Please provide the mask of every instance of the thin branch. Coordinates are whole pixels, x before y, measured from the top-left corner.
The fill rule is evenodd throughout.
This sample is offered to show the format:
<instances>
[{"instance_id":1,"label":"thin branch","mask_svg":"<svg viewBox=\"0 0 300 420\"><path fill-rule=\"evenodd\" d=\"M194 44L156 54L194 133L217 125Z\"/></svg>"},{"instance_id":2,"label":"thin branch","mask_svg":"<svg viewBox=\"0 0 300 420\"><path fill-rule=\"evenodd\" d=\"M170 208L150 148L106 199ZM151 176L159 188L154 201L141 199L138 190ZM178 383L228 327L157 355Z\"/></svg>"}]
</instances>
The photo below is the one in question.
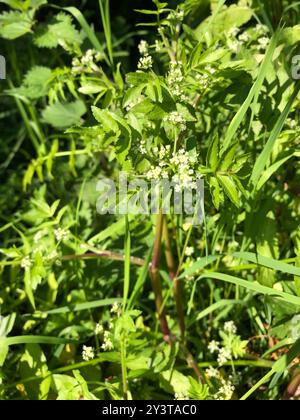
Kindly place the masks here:
<instances>
[{"instance_id":1,"label":"thin branch","mask_svg":"<svg viewBox=\"0 0 300 420\"><path fill-rule=\"evenodd\" d=\"M124 261L125 259L125 255L110 251L100 251L98 252L89 252L82 254L80 254L66 255L62 257L62 260L70 261L71 260L90 259L103 258L112 259L110 260ZM130 262L135 265L142 266L144 266L145 262L142 258L131 256L130 258Z\"/></svg>"}]
</instances>

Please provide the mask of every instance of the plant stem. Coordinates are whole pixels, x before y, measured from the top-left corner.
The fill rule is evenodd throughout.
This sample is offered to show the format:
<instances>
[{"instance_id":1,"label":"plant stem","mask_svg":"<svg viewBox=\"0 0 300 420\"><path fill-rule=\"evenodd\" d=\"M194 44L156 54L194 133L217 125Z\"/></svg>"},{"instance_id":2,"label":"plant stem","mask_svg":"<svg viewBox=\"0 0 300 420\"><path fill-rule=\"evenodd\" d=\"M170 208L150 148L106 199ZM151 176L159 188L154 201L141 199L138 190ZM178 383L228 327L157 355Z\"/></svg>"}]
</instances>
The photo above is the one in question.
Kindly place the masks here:
<instances>
[{"instance_id":1,"label":"plant stem","mask_svg":"<svg viewBox=\"0 0 300 420\"><path fill-rule=\"evenodd\" d=\"M69 260L88 259L105 258L118 261L124 261L126 257L122 254L120 254L115 252L103 250L104 251L94 252L89 252L82 254L80 254L66 255L62 257L62 260L71 261ZM131 256L130 258L130 262L135 265L142 266L144 266L145 261L141 258Z\"/></svg>"},{"instance_id":2,"label":"plant stem","mask_svg":"<svg viewBox=\"0 0 300 420\"><path fill-rule=\"evenodd\" d=\"M158 314L160 325L160 327L164 337L164 340L171 343L171 336L166 317L165 313L162 307L163 300L162 295L162 290L161 283L159 275L159 263L160 259L161 245L163 225L163 219L164 219L161 209L160 212L157 216L154 242L152 260L150 267L150 273L152 284L153 292L154 290L156 309Z\"/></svg>"},{"instance_id":3,"label":"plant stem","mask_svg":"<svg viewBox=\"0 0 300 420\"><path fill-rule=\"evenodd\" d=\"M167 222L166 218L164 218L163 227L163 236L165 248L165 253L166 261L170 277L173 281L173 288L174 296L176 307L180 330L181 338L184 341L185 331L185 323L183 305L183 296L182 283L177 278L176 273L177 275L177 270L174 258L172 252L169 234Z\"/></svg>"}]
</instances>

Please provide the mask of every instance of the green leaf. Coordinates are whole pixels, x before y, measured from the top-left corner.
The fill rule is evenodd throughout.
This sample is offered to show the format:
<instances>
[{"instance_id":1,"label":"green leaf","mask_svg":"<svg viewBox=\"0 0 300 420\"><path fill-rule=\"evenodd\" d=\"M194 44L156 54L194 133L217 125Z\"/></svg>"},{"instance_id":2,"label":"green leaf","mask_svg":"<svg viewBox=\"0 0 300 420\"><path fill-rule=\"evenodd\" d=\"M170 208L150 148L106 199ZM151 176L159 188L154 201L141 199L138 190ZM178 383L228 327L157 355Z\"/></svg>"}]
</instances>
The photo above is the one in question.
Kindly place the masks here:
<instances>
[{"instance_id":1,"label":"green leaf","mask_svg":"<svg viewBox=\"0 0 300 420\"><path fill-rule=\"evenodd\" d=\"M5 339L8 346L14 345L25 344L50 344L54 345L59 344L66 344L74 342L74 340L56 337L47 336L31 335L25 335L21 336L9 337Z\"/></svg>"},{"instance_id":2,"label":"green leaf","mask_svg":"<svg viewBox=\"0 0 300 420\"><path fill-rule=\"evenodd\" d=\"M209 256L200 258L184 271L178 278L179 279L183 279L186 277L193 276L208 265L216 261L216 260L221 257L217 255L213 256Z\"/></svg>"},{"instance_id":3,"label":"green leaf","mask_svg":"<svg viewBox=\"0 0 300 420\"><path fill-rule=\"evenodd\" d=\"M10 12L5 12L0 15L0 36L7 39L13 40L31 31L31 27L33 23L32 19L25 13L20 11L8 11Z\"/></svg>"},{"instance_id":4,"label":"green leaf","mask_svg":"<svg viewBox=\"0 0 300 420\"><path fill-rule=\"evenodd\" d=\"M233 256L265 267L288 274L299 276L300 276L300 267L292 266L292 265L275 260L272 258L253 253L247 252L234 252Z\"/></svg>"},{"instance_id":5,"label":"green leaf","mask_svg":"<svg viewBox=\"0 0 300 420\"><path fill-rule=\"evenodd\" d=\"M256 187L258 183L260 177L270 157L275 143L284 125L285 121L296 98L299 92L300 88L300 81L295 86L294 91L289 100L285 108L278 119L273 129L267 142L258 158L255 163L250 180L254 187Z\"/></svg>"},{"instance_id":6,"label":"green leaf","mask_svg":"<svg viewBox=\"0 0 300 420\"><path fill-rule=\"evenodd\" d=\"M30 399L41 399L39 400L46 399L50 389L51 382L51 378L50 373L48 369L46 357L38 344L27 344L24 352L20 360L19 367L21 377L24 381L24 385L27 393ZM38 382L27 382L26 379L34 377L42 377Z\"/></svg>"},{"instance_id":7,"label":"green leaf","mask_svg":"<svg viewBox=\"0 0 300 420\"><path fill-rule=\"evenodd\" d=\"M272 59L278 40L279 34L277 31L272 38L267 50L263 61L259 69L256 81L255 82L250 90L248 95L246 99L232 120L226 132L226 133L223 145L224 149L227 149L229 146L244 118L249 108L254 97L258 95L261 90L264 80L272 63Z\"/></svg>"},{"instance_id":8,"label":"green leaf","mask_svg":"<svg viewBox=\"0 0 300 420\"><path fill-rule=\"evenodd\" d=\"M225 175L217 175L217 179L221 184L225 192L232 202L238 207L240 207L240 202L239 193L235 183L232 177Z\"/></svg>"},{"instance_id":9,"label":"green leaf","mask_svg":"<svg viewBox=\"0 0 300 420\"><path fill-rule=\"evenodd\" d=\"M7 91L11 94L15 94L26 97L32 99L36 99L47 95L48 91L48 87L47 84L50 79L52 72L48 67L38 66L33 66L30 70L26 75L21 86L17 88L13 88Z\"/></svg>"},{"instance_id":10,"label":"green leaf","mask_svg":"<svg viewBox=\"0 0 300 420\"><path fill-rule=\"evenodd\" d=\"M86 113L86 107L84 102L80 100L75 100L77 101L65 103L57 102L53 104L47 106L45 110L42 113L42 117L45 123L49 124L56 128L64 129L69 127L73 125L78 125L82 123L81 117Z\"/></svg>"},{"instance_id":11,"label":"green leaf","mask_svg":"<svg viewBox=\"0 0 300 420\"><path fill-rule=\"evenodd\" d=\"M82 38L80 34L73 25L71 16L61 12L53 18L53 20L47 25L40 25L36 33L34 41L37 46L41 48L54 48L60 45L64 48L69 48L82 43Z\"/></svg>"},{"instance_id":12,"label":"green leaf","mask_svg":"<svg viewBox=\"0 0 300 420\"><path fill-rule=\"evenodd\" d=\"M107 306L111 305L116 302L120 302L123 300L120 298L108 298L106 299L96 300L94 301L81 303L72 305L72 304L62 307L43 312L44 313L50 315L59 314L63 313L74 312L93 309L95 308Z\"/></svg>"},{"instance_id":13,"label":"green leaf","mask_svg":"<svg viewBox=\"0 0 300 420\"><path fill-rule=\"evenodd\" d=\"M283 301L291 303L298 306L300 305L300 298L291 294L284 292L268 287L262 285L258 283L249 281L236 277L221 273L213 272L207 272L201 275L200 279L207 278L215 279L223 281L243 287L253 291L257 293L260 293L267 296L272 296L283 299Z\"/></svg>"},{"instance_id":14,"label":"green leaf","mask_svg":"<svg viewBox=\"0 0 300 420\"><path fill-rule=\"evenodd\" d=\"M9 350L9 346L8 346L6 338L2 337L0 337L0 367L2 367L4 363L7 356Z\"/></svg>"}]
</instances>

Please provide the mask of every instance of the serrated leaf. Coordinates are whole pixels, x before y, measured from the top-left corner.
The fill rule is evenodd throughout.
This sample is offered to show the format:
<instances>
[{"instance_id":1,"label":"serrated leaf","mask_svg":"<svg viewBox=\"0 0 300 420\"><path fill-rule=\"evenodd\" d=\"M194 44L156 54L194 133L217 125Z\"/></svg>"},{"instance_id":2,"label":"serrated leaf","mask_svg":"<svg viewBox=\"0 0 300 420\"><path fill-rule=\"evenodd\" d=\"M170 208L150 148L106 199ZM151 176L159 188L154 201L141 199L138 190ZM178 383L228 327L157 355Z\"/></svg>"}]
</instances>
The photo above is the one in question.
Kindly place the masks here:
<instances>
[{"instance_id":1,"label":"serrated leaf","mask_svg":"<svg viewBox=\"0 0 300 420\"><path fill-rule=\"evenodd\" d=\"M16 94L22 96L32 99L36 99L47 95L48 91L47 83L51 77L52 71L47 67L39 66L35 66L28 71L21 86L17 88L10 89L8 92L12 94Z\"/></svg>"},{"instance_id":2,"label":"serrated leaf","mask_svg":"<svg viewBox=\"0 0 300 420\"><path fill-rule=\"evenodd\" d=\"M80 34L73 25L71 16L61 12L47 25L41 25L38 29L34 40L35 44L39 47L50 48L54 48L60 45L64 48L71 47L75 45L80 45L82 42L82 38Z\"/></svg>"},{"instance_id":3,"label":"serrated leaf","mask_svg":"<svg viewBox=\"0 0 300 420\"><path fill-rule=\"evenodd\" d=\"M53 127L62 129L67 128L73 125L81 124L81 120L82 116L86 113L86 107L84 103L80 100L75 100L77 101L65 103L57 102L48 106L42 113L42 117L45 122L53 126Z\"/></svg>"},{"instance_id":4,"label":"serrated leaf","mask_svg":"<svg viewBox=\"0 0 300 420\"><path fill-rule=\"evenodd\" d=\"M10 12L5 12L0 15L0 36L7 39L13 40L31 31L31 27L33 23L32 19L26 13L19 11L8 11Z\"/></svg>"}]
</instances>

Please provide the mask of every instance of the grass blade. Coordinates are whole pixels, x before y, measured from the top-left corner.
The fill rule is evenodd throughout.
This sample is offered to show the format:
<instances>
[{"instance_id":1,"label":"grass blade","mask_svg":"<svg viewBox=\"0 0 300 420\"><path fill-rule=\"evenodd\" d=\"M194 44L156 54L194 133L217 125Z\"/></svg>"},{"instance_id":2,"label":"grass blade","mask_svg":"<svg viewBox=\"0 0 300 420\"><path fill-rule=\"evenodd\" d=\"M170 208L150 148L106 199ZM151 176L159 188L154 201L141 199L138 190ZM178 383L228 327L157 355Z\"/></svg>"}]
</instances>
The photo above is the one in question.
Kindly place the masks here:
<instances>
[{"instance_id":1,"label":"grass blade","mask_svg":"<svg viewBox=\"0 0 300 420\"><path fill-rule=\"evenodd\" d=\"M220 280L229 283L234 284L261 294L268 296L272 296L280 298L286 302L288 302L298 306L300 306L300 297L292 295L288 293L267 287L255 282L251 282L240 278L221 273L215 272L207 272L198 279L208 278Z\"/></svg>"},{"instance_id":2,"label":"grass blade","mask_svg":"<svg viewBox=\"0 0 300 420\"><path fill-rule=\"evenodd\" d=\"M115 302L119 302L122 300L119 298L109 298L105 299L97 300L94 301L76 304L74 305L70 305L43 312L44 313L48 315L60 314L65 313L74 312L93 309L95 308L107 306L111 305Z\"/></svg>"},{"instance_id":3,"label":"grass blade","mask_svg":"<svg viewBox=\"0 0 300 420\"><path fill-rule=\"evenodd\" d=\"M231 141L234 137L239 127L242 122L245 115L250 106L255 95L258 95L261 89L269 68L272 62L272 58L276 47L279 34L277 31L272 38L268 48L266 52L265 57L260 67L257 78L250 91L246 99L235 116L231 122L227 130L224 141L223 148L226 149L230 146Z\"/></svg>"},{"instance_id":4,"label":"grass blade","mask_svg":"<svg viewBox=\"0 0 300 420\"><path fill-rule=\"evenodd\" d=\"M298 82L295 87L294 91L289 100L285 108L281 114L275 125L265 146L255 163L250 180L254 187L257 187L258 182L261 175L269 159L272 152L273 147L282 129L286 119L293 104L295 99L297 96L300 89L300 82Z\"/></svg>"}]
</instances>

